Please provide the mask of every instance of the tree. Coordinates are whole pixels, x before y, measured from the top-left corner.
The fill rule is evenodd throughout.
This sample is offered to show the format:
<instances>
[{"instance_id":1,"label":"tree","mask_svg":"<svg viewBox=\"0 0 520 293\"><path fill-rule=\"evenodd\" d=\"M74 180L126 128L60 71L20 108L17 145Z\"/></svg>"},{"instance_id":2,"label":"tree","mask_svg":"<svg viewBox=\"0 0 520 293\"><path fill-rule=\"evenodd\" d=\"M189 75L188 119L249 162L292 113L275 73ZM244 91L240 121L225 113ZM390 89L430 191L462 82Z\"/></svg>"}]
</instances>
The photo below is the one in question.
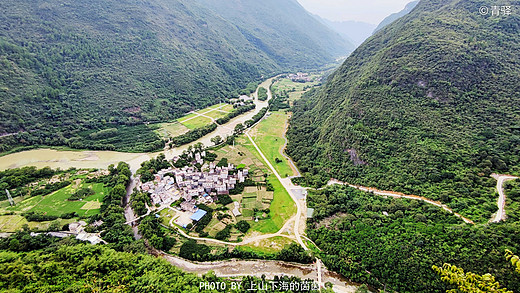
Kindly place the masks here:
<instances>
[{"instance_id":1,"label":"tree","mask_svg":"<svg viewBox=\"0 0 520 293\"><path fill-rule=\"evenodd\" d=\"M234 132L235 134L239 134L243 132L245 128L243 124L237 124L235 127Z\"/></svg>"},{"instance_id":2,"label":"tree","mask_svg":"<svg viewBox=\"0 0 520 293\"><path fill-rule=\"evenodd\" d=\"M236 224L236 228L243 233L245 233L250 229L250 225L247 221L243 220L241 220Z\"/></svg>"},{"instance_id":3,"label":"tree","mask_svg":"<svg viewBox=\"0 0 520 293\"><path fill-rule=\"evenodd\" d=\"M514 255L513 254L510 250L506 249L506 253L505 255L507 260L510 261L511 261L512 265L515 266L515 271L520 274L520 259L518 256Z\"/></svg>"},{"instance_id":4,"label":"tree","mask_svg":"<svg viewBox=\"0 0 520 293\"><path fill-rule=\"evenodd\" d=\"M490 292L513 293L505 288L500 288L499 283L495 281L495 277L490 274L480 275L470 272L465 273L462 268L459 268L454 265L452 265L445 263L441 269L435 265L431 268L441 276L441 280L450 284L457 286L457 289L448 290L447 293L456 293L461 292L466 293L481 293Z\"/></svg>"},{"instance_id":5,"label":"tree","mask_svg":"<svg viewBox=\"0 0 520 293\"><path fill-rule=\"evenodd\" d=\"M211 142L216 145L218 145L222 143L222 137L219 135L216 136L212 138L211 137Z\"/></svg>"}]
</instances>

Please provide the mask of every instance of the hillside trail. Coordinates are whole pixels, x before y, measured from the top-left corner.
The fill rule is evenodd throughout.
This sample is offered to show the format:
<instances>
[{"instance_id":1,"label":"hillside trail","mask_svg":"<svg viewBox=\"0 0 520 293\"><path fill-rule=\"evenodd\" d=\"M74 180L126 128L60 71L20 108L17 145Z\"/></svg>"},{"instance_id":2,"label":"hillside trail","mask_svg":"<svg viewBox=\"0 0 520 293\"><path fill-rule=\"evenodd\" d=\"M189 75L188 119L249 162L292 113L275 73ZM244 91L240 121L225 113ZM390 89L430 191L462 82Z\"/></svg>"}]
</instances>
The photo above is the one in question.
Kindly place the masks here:
<instances>
[{"instance_id":1,"label":"hillside trail","mask_svg":"<svg viewBox=\"0 0 520 293\"><path fill-rule=\"evenodd\" d=\"M396 198L403 198L415 200L419 200L427 203L441 208L458 217L468 224L475 224L473 221L455 212L450 208L446 205L441 203L442 202L432 200L421 196L413 195L408 195L403 193L391 191L387 191L379 190L374 188L354 185L331 178L327 184L328 185L332 185L336 184L348 186L363 191L383 196L388 196Z\"/></svg>"}]
</instances>

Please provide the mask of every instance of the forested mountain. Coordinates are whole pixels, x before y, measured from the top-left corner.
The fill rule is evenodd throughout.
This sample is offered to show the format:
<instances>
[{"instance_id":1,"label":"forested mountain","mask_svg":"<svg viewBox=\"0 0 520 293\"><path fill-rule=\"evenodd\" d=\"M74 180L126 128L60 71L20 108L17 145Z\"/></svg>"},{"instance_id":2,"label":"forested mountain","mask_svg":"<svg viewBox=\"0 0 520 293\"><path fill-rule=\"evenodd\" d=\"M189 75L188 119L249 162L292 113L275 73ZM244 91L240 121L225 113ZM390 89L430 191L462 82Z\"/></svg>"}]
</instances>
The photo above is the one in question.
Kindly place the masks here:
<instances>
[{"instance_id":1,"label":"forested mountain","mask_svg":"<svg viewBox=\"0 0 520 293\"><path fill-rule=\"evenodd\" d=\"M82 135L82 131L140 124L145 121L161 121L175 118L189 110L211 104L245 87L247 83L285 69L319 66L349 52L346 42L319 23L302 22L310 16L291 0L262 2L262 9L252 1L239 1L241 9L257 17L252 21L240 21L231 14L216 13L214 9L196 1L178 0L139 0L47 1L37 0L21 1L7 0L0 2L0 114L0 134L25 132L16 136L4 137L0 143L0 152L18 143L25 144L68 145ZM283 9L292 9L283 16L291 15L291 21L271 17ZM270 33L269 27L283 27L287 34L282 37ZM263 29L253 32L252 23Z\"/></svg>"},{"instance_id":2,"label":"forested mountain","mask_svg":"<svg viewBox=\"0 0 520 293\"><path fill-rule=\"evenodd\" d=\"M390 292L445 292L456 287L445 284L432 269L432 265L441 266L445 262L478 274L492 274L500 284L513 292L520 290L518 275L504 257L505 249L519 252L518 187L508 188L507 221L498 223L488 223L497 208L496 180L490 177L491 172L520 175L520 41L520 18L518 14L496 16L479 14L479 7L496 5L495 1L453 0L422 0L413 11L377 32L356 50L320 89L311 92L295 104L293 117L290 123L288 153L297 163L305 177L301 180L310 185L320 186L332 177L355 184L419 195L440 201L474 221L475 225L465 223L438 207L421 202L385 198L346 187L329 187L309 195L309 207L315 208L315 217L308 222L307 235L323 250L320 254L324 264L354 281L365 283ZM513 8L520 5L520 1L512 1Z\"/></svg>"},{"instance_id":3,"label":"forested mountain","mask_svg":"<svg viewBox=\"0 0 520 293\"><path fill-rule=\"evenodd\" d=\"M404 9L396 13L394 13L385 18L379 25L375 28L374 33L391 23L405 15L411 12L414 7L419 3L419 0L418 0L410 2L406 5Z\"/></svg>"},{"instance_id":4,"label":"forested mountain","mask_svg":"<svg viewBox=\"0 0 520 293\"><path fill-rule=\"evenodd\" d=\"M495 5L493 1L454 0L446 1L424 0L412 12L384 28L359 47L329 79L321 89L313 92L296 104L290 130L288 152L297 162L310 184L319 185L334 177L351 183L424 196L440 201L475 221L486 222L496 209L495 180L489 176L492 172L520 174L520 54L520 18L518 14L496 16L478 14L479 7ZM519 5L520 1L512 1L511 5Z\"/></svg>"},{"instance_id":5,"label":"forested mountain","mask_svg":"<svg viewBox=\"0 0 520 293\"><path fill-rule=\"evenodd\" d=\"M337 32L346 39L351 41L356 47L363 43L367 38L371 36L376 26L376 25L369 23L357 21L333 21L319 17L320 16L314 15L317 19Z\"/></svg>"},{"instance_id":6,"label":"forested mountain","mask_svg":"<svg viewBox=\"0 0 520 293\"><path fill-rule=\"evenodd\" d=\"M343 38L337 33L322 24L310 14L295 0L265 0L261 1L253 0L195 0L237 26L243 35L260 50L265 52L279 64L289 68L299 63L302 68L321 65L324 60L329 60L333 57L344 56L348 55L354 48L353 44Z\"/></svg>"}]
</instances>

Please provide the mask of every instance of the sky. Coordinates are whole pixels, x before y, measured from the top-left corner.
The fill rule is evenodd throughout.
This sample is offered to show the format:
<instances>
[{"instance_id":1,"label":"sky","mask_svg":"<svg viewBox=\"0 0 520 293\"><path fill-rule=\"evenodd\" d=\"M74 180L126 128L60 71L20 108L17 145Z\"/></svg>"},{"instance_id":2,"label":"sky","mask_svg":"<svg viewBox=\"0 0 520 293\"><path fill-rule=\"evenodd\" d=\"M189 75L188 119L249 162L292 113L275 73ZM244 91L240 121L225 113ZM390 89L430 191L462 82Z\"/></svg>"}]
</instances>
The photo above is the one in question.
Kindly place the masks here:
<instances>
[{"instance_id":1,"label":"sky","mask_svg":"<svg viewBox=\"0 0 520 293\"><path fill-rule=\"evenodd\" d=\"M297 0L300 4L310 12L318 15L324 18L335 21L342 21L349 20L366 22L374 24L378 24L387 16L393 13L401 11L407 3L411 2L413 0Z\"/></svg>"}]
</instances>

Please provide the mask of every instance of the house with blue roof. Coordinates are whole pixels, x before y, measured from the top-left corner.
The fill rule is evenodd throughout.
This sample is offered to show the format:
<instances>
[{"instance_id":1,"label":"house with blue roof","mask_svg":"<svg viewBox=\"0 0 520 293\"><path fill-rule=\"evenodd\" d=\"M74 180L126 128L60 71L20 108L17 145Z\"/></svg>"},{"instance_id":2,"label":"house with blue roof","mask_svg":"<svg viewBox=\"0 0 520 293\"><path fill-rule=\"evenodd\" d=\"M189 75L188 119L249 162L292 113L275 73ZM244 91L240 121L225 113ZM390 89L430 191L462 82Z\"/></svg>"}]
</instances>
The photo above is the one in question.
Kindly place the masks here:
<instances>
[{"instance_id":1,"label":"house with blue roof","mask_svg":"<svg viewBox=\"0 0 520 293\"><path fill-rule=\"evenodd\" d=\"M207 214L207 212L201 209L197 209L199 210L193 214L190 218L191 220L198 221Z\"/></svg>"}]
</instances>

